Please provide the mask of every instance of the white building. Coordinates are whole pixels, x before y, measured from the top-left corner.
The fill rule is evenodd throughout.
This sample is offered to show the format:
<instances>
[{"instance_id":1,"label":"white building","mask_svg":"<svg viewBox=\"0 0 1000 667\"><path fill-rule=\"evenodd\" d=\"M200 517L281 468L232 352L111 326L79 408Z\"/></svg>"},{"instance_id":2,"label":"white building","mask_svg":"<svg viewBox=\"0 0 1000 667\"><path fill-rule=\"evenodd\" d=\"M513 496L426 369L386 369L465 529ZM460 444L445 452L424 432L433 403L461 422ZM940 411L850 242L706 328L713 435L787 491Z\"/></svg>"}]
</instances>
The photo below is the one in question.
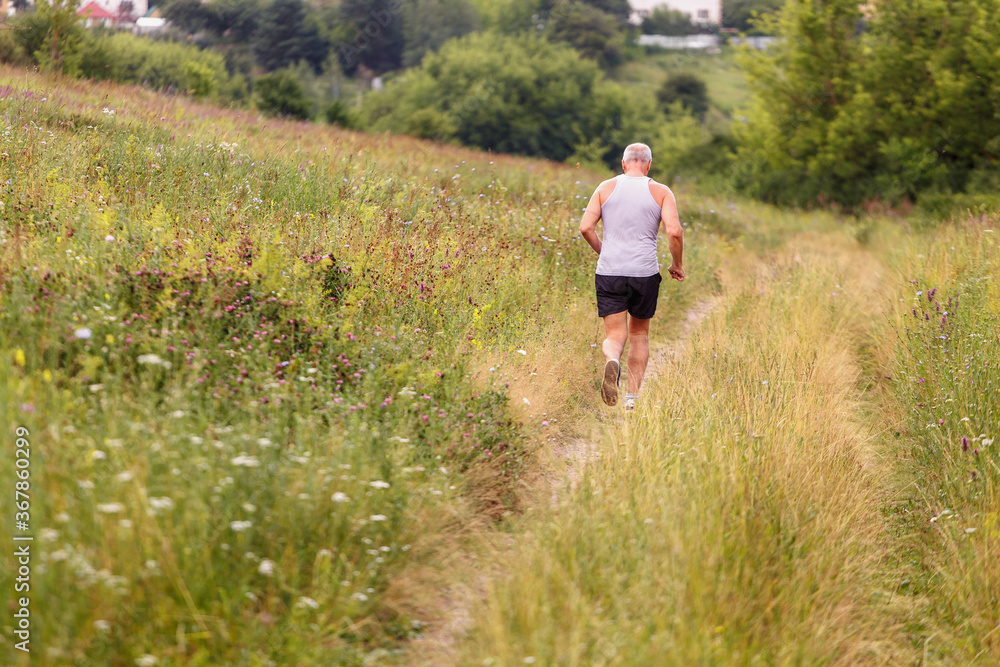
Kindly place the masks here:
<instances>
[{"instance_id":1,"label":"white building","mask_svg":"<svg viewBox=\"0 0 1000 667\"><path fill-rule=\"evenodd\" d=\"M693 24L698 25L722 25L723 5L722 0L630 0L631 11L630 22L639 24L656 9L664 8L682 12L689 15Z\"/></svg>"}]
</instances>

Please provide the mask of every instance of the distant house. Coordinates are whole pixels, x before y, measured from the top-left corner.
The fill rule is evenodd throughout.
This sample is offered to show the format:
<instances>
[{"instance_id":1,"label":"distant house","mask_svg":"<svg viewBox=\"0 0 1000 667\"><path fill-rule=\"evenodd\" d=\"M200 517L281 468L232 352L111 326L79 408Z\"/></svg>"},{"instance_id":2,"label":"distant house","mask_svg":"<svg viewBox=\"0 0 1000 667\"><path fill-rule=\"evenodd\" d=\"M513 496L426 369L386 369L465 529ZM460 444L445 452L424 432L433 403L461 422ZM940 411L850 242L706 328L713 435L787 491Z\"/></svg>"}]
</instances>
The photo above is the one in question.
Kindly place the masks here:
<instances>
[{"instance_id":1,"label":"distant house","mask_svg":"<svg viewBox=\"0 0 1000 667\"><path fill-rule=\"evenodd\" d=\"M133 23L135 18L145 16L149 10L149 0L90 0L82 3L78 15L83 16L82 10L91 5L95 6L111 14L114 18L112 22L116 24L124 23L129 24ZM0 16L14 13L12 0L0 0ZM28 0L28 5L34 6L34 0ZM96 17L96 9L90 12Z\"/></svg>"},{"instance_id":2,"label":"distant house","mask_svg":"<svg viewBox=\"0 0 1000 667\"><path fill-rule=\"evenodd\" d=\"M722 0L629 0L631 8L630 22L638 25L656 9L668 9L682 12L689 15L693 24L706 26L713 25L721 25L723 14Z\"/></svg>"},{"instance_id":3,"label":"distant house","mask_svg":"<svg viewBox=\"0 0 1000 667\"><path fill-rule=\"evenodd\" d=\"M89 2L78 9L77 15L83 18L87 28L100 27L111 27L116 20L116 16L99 5L95 2Z\"/></svg>"}]
</instances>

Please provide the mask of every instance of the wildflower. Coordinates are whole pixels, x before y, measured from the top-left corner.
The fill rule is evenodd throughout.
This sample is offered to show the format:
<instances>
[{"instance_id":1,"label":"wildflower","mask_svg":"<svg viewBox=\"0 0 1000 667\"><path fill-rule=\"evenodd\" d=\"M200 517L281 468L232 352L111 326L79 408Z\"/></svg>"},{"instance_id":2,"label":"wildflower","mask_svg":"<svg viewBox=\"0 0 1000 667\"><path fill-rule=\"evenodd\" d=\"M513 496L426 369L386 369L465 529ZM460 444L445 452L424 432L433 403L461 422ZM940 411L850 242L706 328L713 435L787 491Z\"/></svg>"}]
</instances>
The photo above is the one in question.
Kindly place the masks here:
<instances>
[{"instance_id":1,"label":"wildflower","mask_svg":"<svg viewBox=\"0 0 1000 667\"><path fill-rule=\"evenodd\" d=\"M377 515L372 515L369 517L370 521L377 522L381 522L387 520L387 516L380 514L375 514Z\"/></svg>"},{"instance_id":2,"label":"wildflower","mask_svg":"<svg viewBox=\"0 0 1000 667\"><path fill-rule=\"evenodd\" d=\"M261 464L259 460L256 456L242 454L230 460L233 465L247 467L259 467Z\"/></svg>"},{"instance_id":3,"label":"wildflower","mask_svg":"<svg viewBox=\"0 0 1000 667\"><path fill-rule=\"evenodd\" d=\"M92 329L85 327L79 328L74 331L74 335L77 339L86 340L90 339L92 336Z\"/></svg>"},{"instance_id":4,"label":"wildflower","mask_svg":"<svg viewBox=\"0 0 1000 667\"><path fill-rule=\"evenodd\" d=\"M162 358L155 354L144 354L137 357L137 362L142 365L161 365L165 362Z\"/></svg>"},{"instance_id":5,"label":"wildflower","mask_svg":"<svg viewBox=\"0 0 1000 667\"><path fill-rule=\"evenodd\" d=\"M927 297L929 302L931 302L934 300L934 296L936 293L936 288L933 288L927 292Z\"/></svg>"},{"instance_id":6,"label":"wildflower","mask_svg":"<svg viewBox=\"0 0 1000 667\"><path fill-rule=\"evenodd\" d=\"M518 349L517 352L522 355L526 355L528 353L524 350L522 349Z\"/></svg>"},{"instance_id":7,"label":"wildflower","mask_svg":"<svg viewBox=\"0 0 1000 667\"><path fill-rule=\"evenodd\" d=\"M967 437L963 436L961 439L961 444L963 452L967 452L969 448L969 440Z\"/></svg>"},{"instance_id":8,"label":"wildflower","mask_svg":"<svg viewBox=\"0 0 1000 667\"><path fill-rule=\"evenodd\" d=\"M374 488L384 489L390 487L390 484L381 480L377 480L370 482L370 486Z\"/></svg>"},{"instance_id":9,"label":"wildflower","mask_svg":"<svg viewBox=\"0 0 1000 667\"><path fill-rule=\"evenodd\" d=\"M256 506L251 503L247 502L242 504L242 508L249 513L253 513L257 510Z\"/></svg>"},{"instance_id":10,"label":"wildflower","mask_svg":"<svg viewBox=\"0 0 1000 667\"><path fill-rule=\"evenodd\" d=\"M116 241L114 236L109 234L105 237L105 241L110 242Z\"/></svg>"},{"instance_id":11,"label":"wildflower","mask_svg":"<svg viewBox=\"0 0 1000 667\"><path fill-rule=\"evenodd\" d=\"M95 629L100 632L106 632L111 629L111 625L108 621L104 620L96 620L94 624Z\"/></svg>"},{"instance_id":12,"label":"wildflower","mask_svg":"<svg viewBox=\"0 0 1000 667\"><path fill-rule=\"evenodd\" d=\"M149 502L150 506L154 513L164 510L168 510L174 508L175 505L173 500L169 497L149 497Z\"/></svg>"},{"instance_id":13,"label":"wildflower","mask_svg":"<svg viewBox=\"0 0 1000 667\"><path fill-rule=\"evenodd\" d=\"M98 450L94 450L89 454L93 460L106 460L107 456L104 451Z\"/></svg>"},{"instance_id":14,"label":"wildflower","mask_svg":"<svg viewBox=\"0 0 1000 667\"><path fill-rule=\"evenodd\" d=\"M15 352L15 363L19 366L24 367L26 363L25 355L22 349L18 348Z\"/></svg>"},{"instance_id":15,"label":"wildflower","mask_svg":"<svg viewBox=\"0 0 1000 667\"><path fill-rule=\"evenodd\" d=\"M120 482L127 482L133 480L133 475L131 471L124 471L118 474L115 478Z\"/></svg>"},{"instance_id":16,"label":"wildflower","mask_svg":"<svg viewBox=\"0 0 1000 667\"><path fill-rule=\"evenodd\" d=\"M332 494L331 499L332 501L340 503L348 502L350 499L347 495L339 491Z\"/></svg>"},{"instance_id":17,"label":"wildflower","mask_svg":"<svg viewBox=\"0 0 1000 667\"><path fill-rule=\"evenodd\" d=\"M149 654L145 654L139 658L135 662L138 667L152 667L158 664L158 658Z\"/></svg>"},{"instance_id":18,"label":"wildflower","mask_svg":"<svg viewBox=\"0 0 1000 667\"><path fill-rule=\"evenodd\" d=\"M111 503L98 504L96 508L98 512L108 514L118 513L123 511L126 509L124 505L120 503L115 502Z\"/></svg>"},{"instance_id":19,"label":"wildflower","mask_svg":"<svg viewBox=\"0 0 1000 667\"><path fill-rule=\"evenodd\" d=\"M252 526L252 521L233 521L229 524L231 529L235 532L242 532L248 529Z\"/></svg>"},{"instance_id":20,"label":"wildflower","mask_svg":"<svg viewBox=\"0 0 1000 667\"><path fill-rule=\"evenodd\" d=\"M304 608L316 609L319 607L319 603L315 600L309 597L303 596L298 599L296 603L296 607L306 609Z\"/></svg>"},{"instance_id":21,"label":"wildflower","mask_svg":"<svg viewBox=\"0 0 1000 667\"><path fill-rule=\"evenodd\" d=\"M275 563L269 559L265 558L261 562L258 568L259 573L265 576L273 576L275 565Z\"/></svg>"}]
</instances>

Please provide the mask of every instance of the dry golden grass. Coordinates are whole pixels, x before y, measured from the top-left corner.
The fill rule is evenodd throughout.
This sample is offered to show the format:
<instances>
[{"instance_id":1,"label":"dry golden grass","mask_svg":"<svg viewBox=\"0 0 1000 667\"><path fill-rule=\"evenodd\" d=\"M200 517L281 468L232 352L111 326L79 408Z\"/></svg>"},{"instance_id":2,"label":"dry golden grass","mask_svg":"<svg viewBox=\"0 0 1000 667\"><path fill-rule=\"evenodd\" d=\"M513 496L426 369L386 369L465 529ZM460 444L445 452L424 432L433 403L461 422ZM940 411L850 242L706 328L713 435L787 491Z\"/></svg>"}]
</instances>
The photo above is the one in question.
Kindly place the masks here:
<instances>
[{"instance_id":1,"label":"dry golden grass","mask_svg":"<svg viewBox=\"0 0 1000 667\"><path fill-rule=\"evenodd\" d=\"M751 664L898 664L912 659L912 650L899 631L897 618L874 603L887 584L883 570L888 555L881 507L885 501L887 468L863 408L858 351L867 345L867 323L878 309L879 266L855 242L837 234L802 233L779 252L751 262L748 254L736 254L723 273L728 292L718 314L709 318L683 357L667 360L645 390L636 412L612 426L596 460L586 467L581 485L564 503L536 506L503 554L505 576L491 583L460 664L516 665L529 661L549 665Z\"/></svg>"}]
</instances>

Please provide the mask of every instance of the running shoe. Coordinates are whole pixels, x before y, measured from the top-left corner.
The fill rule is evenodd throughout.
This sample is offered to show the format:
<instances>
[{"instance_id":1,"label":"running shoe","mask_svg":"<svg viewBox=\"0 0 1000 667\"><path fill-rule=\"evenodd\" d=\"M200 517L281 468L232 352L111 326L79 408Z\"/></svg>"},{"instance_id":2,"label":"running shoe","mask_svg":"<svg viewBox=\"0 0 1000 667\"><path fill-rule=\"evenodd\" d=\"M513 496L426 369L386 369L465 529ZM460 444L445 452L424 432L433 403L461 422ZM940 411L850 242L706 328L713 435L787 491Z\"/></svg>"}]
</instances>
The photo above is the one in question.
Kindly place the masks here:
<instances>
[{"instance_id":1,"label":"running shoe","mask_svg":"<svg viewBox=\"0 0 1000 667\"><path fill-rule=\"evenodd\" d=\"M621 371L619 361L613 359L606 362L601 391L602 398L606 405L613 406L617 405L618 395L618 385Z\"/></svg>"}]
</instances>

